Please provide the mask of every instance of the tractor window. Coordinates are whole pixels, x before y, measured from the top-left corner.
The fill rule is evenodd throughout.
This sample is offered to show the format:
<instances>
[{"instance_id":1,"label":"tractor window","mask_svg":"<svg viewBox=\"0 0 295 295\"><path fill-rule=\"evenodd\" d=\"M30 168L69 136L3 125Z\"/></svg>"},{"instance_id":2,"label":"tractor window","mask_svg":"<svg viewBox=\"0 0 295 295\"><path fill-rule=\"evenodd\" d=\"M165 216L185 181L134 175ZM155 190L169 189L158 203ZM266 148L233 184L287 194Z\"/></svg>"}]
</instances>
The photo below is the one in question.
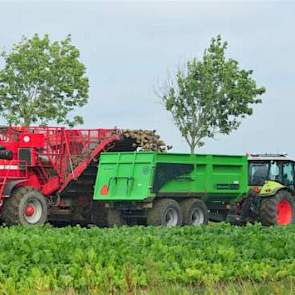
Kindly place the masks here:
<instances>
[{"instance_id":1,"label":"tractor window","mask_svg":"<svg viewBox=\"0 0 295 295\"><path fill-rule=\"evenodd\" d=\"M272 161L271 164L270 168L269 179L275 181L280 181L280 168L277 162L276 161Z\"/></svg>"},{"instance_id":2,"label":"tractor window","mask_svg":"<svg viewBox=\"0 0 295 295\"><path fill-rule=\"evenodd\" d=\"M269 170L269 163L265 162L250 162L249 169L249 184L252 185L257 185L259 186L264 184L265 180L269 179L268 178Z\"/></svg>"},{"instance_id":3,"label":"tractor window","mask_svg":"<svg viewBox=\"0 0 295 295\"><path fill-rule=\"evenodd\" d=\"M282 167L283 171L282 176L282 183L287 186L291 186L294 185L293 165L293 163L289 162L285 162Z\"/></svg>"}]
</instances>

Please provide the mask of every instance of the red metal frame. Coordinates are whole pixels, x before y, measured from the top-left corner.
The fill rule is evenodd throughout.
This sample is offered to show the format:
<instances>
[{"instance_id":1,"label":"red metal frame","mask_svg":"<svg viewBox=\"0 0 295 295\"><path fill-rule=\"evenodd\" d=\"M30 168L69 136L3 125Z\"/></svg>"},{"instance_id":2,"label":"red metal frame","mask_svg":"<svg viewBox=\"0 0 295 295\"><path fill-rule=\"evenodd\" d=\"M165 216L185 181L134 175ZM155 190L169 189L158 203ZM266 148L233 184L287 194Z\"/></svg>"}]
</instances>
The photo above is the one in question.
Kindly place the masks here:
<instances>
[{"instance_id":1,"label":"red metal frame","mask_svg":"<svg viewBox=\"0 0 295 295\"><path fill-rule=\"evenodd\" d=\"M92 160L96 157L112 143L121 139L120 135L112 129L68 129L60 127L0 127L0 146L13 152L13 160L7 160L0 159L0 206L2 203L6 184L10 181L15 180L23 180L20 185L28 185L40 190L46 197L57 192L62 192L69 182L76 179L87 167ZM28 162L21 158L21 151L30 152L30 159Z\"/></svg>"},{"instance_id":2,"label":"red metal frame","mask_svg":"<svg viewBox=\"0 0 295 295\"><path fill-rule=\"evenodd\" d=\"M8 181L15 180L26 180L28 177L28 173L26 165L26 163L18 160L9 160L11 161L6 161L1 164L0 165L0 171L4 172L0 178L0 208L3 204L3 200L5 196L5 187ZM20 170L19 167L23 167Z\"/></svg>"}]
</instances>

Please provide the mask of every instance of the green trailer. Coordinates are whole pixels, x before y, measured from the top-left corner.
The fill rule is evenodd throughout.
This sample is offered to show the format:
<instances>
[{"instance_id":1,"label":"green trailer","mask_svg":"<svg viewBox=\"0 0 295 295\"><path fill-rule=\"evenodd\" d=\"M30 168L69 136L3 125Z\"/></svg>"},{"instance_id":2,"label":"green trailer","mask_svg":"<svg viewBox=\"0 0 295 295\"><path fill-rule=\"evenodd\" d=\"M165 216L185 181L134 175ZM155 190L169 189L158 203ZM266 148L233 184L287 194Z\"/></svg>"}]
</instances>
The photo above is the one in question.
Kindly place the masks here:
<instances>
[{"instance_id":1,"label":"green trailer","mask_svg":"<svg viewBox=\"0 0 295 295\"><path fill-rule=\"evenodd\" d=\"M152 225L162 225L171 226L183 224L206 224L209 218L208 212L216 216L224 214L226 208L248 194L248 164L246 156L214 155L143 152L109 152L101 154L99 161L98 173L95 185L94 200L103 203L108 208L110 224L135 223L146 223Z\"/></svg>"}]
</instances>

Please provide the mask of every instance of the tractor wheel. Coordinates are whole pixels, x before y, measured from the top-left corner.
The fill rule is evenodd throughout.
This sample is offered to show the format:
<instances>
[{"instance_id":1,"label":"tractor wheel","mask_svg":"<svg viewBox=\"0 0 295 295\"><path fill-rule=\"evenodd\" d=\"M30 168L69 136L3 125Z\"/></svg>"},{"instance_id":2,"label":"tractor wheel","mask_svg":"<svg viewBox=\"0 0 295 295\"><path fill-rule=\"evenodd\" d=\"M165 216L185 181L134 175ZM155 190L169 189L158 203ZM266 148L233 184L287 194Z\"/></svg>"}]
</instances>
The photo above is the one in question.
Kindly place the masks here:
<instances>
[{"instance_id":1,"label":"tractor wheel","mask_svg":"<svg viewBox=\"0 0 295 295\"><path fill-rule=\"evenodd\" d=\"M203 201L199 199L191 198L192 199L187 199L183 201L180 203L181 209L183 216L183 224L186 225L191 225L195 226L208 224L208 209L206 205Z\"/></svg>"},{"instance_id":2,"label":"tractor wheel","mask_svg":"<svg viewBox=\"0 0 295 295\"><path fill-rule=\"evenodd\" d=\"M6 224L11 225L42 225L46 223L47 219L48 211L47 206L47 202L44 196L38 191L31 187L21 187L14 190L9 198L4 200L3 209L3 219Z\"/></svg>"},{"instance_id":3,"label":"tractor wheel","mask_svg":"<svg viewBox=\"0 0 295 295\"><path fill-rule=\"evenodd\" d=\"M127 223L125 219L123 217L120 211L116 209L107 209L106 218L106 222L108 227L119 226L126 225Z\"/></svg>"},{"instance_id":4,"label":"tractor wheel","mask_svg":"<svg viewBox=\"0 0 295 295\"><path fill-rule=\"evenodd\" d=\"M176 201L172 199L162 199L155 201L155 202L152 209L149 209L147 219L147 224L150 225L169 227L177 226L182 224L182 215L180 207Z\"/></svg>"},{"instance_id":5,"label":"tractor wheel","mask_svg":"<svg viewBox=\"0 0 295 295\"><path fill-rule=\"evenodd\" d=\"M260 219L263 225L285 225L294 223L295 219L295 203L294 199L289 192L283 190L278 192L275 196L263 199L261 203L260 212Z\"/></svg>"}]
</instances>

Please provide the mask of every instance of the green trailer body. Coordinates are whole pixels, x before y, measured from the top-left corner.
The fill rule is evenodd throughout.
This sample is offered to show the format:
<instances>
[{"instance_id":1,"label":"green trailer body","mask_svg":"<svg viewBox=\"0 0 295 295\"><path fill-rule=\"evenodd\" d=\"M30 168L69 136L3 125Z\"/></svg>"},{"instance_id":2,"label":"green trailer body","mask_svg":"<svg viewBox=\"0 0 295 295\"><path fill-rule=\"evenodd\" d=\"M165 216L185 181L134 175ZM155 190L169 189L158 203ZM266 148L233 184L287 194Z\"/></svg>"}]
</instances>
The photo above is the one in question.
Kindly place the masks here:
<instances>
[{"instance_id":1,"label":"green trailer body","mask_svg":"<svg viewBox=\"0 0 295 295\"><path fill-rule=\"evenodd\" d=\"M176 198L189 197L196 197L201 198L205 201L221 201L234 202L248 192L248 164L246 156L213 155L197 154L193 155L189 154L146 152L110 152L101 154L99 162L98 171L94 193L94 200L108 202L125 201L140 202L163 196Z\"/></svg>"}]
</instances>

